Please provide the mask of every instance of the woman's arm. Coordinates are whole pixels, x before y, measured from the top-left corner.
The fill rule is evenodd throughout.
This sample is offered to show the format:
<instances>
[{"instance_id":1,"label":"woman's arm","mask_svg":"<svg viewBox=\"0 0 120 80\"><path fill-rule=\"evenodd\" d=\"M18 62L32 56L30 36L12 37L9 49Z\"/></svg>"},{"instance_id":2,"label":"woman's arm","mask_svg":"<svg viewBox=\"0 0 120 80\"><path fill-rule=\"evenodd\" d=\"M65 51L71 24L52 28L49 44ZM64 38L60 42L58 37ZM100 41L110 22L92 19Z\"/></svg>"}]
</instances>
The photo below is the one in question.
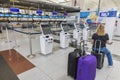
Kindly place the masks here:
<instances>
[{"instance_id":1,"label":"woman's arm","mask_svg":"<svg viewBox=\"0 0 120 80\"><path fill-rule=\"evenodd\" d=\"M95 43L94 42L94 40L92 39L90 39L91 44Z\"/></svg>"},{"instance_id":2,"label":"woman's arm","mask_svg":"<svg viewBox=\"0 0 120 80\"><path fill-rule=\"evenodd\" d=\"M106 44L112 44L114 42L109 42L109 39L108 41L107 39Z\"/></svg>"},{"instance_id":3,"label":"woman's arm","mask_svg":"<svg viewBox=\"0 0 120 80\"><path fill-rule=\"evenodd\" d=\"M109 40L108 41L107 39L106 44L109 44Z\"/></svg>"}]
</instances>

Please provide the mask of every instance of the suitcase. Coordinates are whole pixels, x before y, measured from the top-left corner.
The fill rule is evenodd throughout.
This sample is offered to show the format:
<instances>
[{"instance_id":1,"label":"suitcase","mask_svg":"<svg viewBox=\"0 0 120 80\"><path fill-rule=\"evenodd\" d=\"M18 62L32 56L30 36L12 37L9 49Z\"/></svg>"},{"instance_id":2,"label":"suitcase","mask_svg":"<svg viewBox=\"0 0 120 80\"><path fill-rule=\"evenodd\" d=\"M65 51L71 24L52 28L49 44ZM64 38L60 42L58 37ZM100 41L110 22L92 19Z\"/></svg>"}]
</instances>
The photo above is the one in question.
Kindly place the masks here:
<instances>
[{"instance_id":1,"label":"suitcase","mask_svg":"<svg viewBox=\"0 0 120 80\"><path fill-rule=\"evenodd\" d=\"M75 79L76 79L77 67L78 60L79 58L79 53L78 55L79 51L78 49L75 49L73 52L69 53L68 58L68 65L67 72L68 76L70 76Z\"/></svg>"},{"instance_id":2,"label":"suitcase","mask_svg":"<svg viewBox=\"0 0 120 80\"><path fill-rule=\"evenodd\" d=\"M101 41L100 40L96 40L95 42L95 46L93 52L92 50L92 54L96 57L97 61L97 67L98 69L102 69L104 61L105 54L101 51L100 52L101 45ZM99 50L96 49L96 45L98 41L100 43Z\"/></svg>"},{"instance_id":3,"label":"suitcase","mask_svg":"<svg viewBox=\"0 0 120 80\"><path fill-rule=\"evenodd\" d=\"M69 53L68 58L68 65L67 72L68 76L70 76L75 79L76 79L77 69L78 60L81 55L82 51L81 49L81 45L82 41L81 41L79 49L75 49L74 51ZM83 44L84 44L84 43L83 42ZM85 51L84 50L84 52L85 52Z\"/></svg>"},{"instance_id":4,"label":"suitcase","mask_svg":"<svg viewBox=\"0 0 120 80\"><path fill-rule=\"evenodd\" d=\"M85 55L87 56L83 56L79 58L78 63L77 76L76 80L95 80L96 72L96 68L97 64L96 57L93 55Z\"/></svg>"},{"instance_id":5,"label":"suitcase","mask_svg":"<svg viewBox=\"0 0 120 80\"><path fill-rule=\"evenodd\" d=\"M104 58L105 54L101 52L102 53L91 53L96 57L97 61L97 69L102 69L104 61Z\"/></svg>"},{"instance_id":6,"label":"suitcase","mask_svg":"<svg viewBox=\"0 0 120 80\"><path fill-rule=\"evenodd\" d=\"M2 33L2 30L0 28L0 33Z\"/></svg>"}]
</instances>

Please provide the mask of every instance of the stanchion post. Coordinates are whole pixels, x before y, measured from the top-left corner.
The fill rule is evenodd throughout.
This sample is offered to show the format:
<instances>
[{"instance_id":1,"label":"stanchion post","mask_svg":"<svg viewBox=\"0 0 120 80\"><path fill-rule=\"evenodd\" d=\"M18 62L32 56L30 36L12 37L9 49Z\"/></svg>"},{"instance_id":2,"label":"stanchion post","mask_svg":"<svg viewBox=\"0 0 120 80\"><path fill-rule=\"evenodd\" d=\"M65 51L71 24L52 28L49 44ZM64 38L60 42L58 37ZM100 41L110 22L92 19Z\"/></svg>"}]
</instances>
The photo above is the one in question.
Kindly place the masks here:
<instances>
[{"instance_id":1,"label":"stanchion post","mask_svg":"<svg viewBox=\"0 0 120 80\"><path fill-rule=\"evenodd\" d=\"M26 56L29 58L33 58L37 55L33 54L32 53L32 43L31 38L31 34L30 32L28 36L29 42L30 55Z\"/></svg>"},{"instance_id":2,"label":"stanchion post","mask_svg":"<svg viewBox=\"0 0 120 80\"><path fill-rule=\"evenodd\" d=\"M9 59L10 61L12 58L11 59L12 55L10 48L10 45L9 40L10 42L8 32L7 26L6 28L6 33L8 45L10 58Z\"/></svg>"},{"instance_id":3,"label":"stanchion post","mask_svg":"<svg viewBox=\"0 0 120 80\"><path fill-rule=\"evenodd\" d=\"M14 27L13 29L13 34L15 43L15 47L19 47L21 46L17 44L17 42L15 32Z\"/></svg>"}]
</instances>

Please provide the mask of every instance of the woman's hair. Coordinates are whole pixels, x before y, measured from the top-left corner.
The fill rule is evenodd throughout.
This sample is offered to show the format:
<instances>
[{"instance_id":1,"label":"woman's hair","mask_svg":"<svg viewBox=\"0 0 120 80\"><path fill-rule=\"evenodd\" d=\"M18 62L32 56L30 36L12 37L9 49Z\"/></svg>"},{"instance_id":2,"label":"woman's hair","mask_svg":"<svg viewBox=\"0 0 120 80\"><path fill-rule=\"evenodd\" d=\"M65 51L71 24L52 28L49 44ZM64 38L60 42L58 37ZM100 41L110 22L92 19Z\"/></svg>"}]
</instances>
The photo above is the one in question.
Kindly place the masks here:
<instances>
[{"instance_id":1,"label":"woman's hair","mask_svg":"<svg viewBox=\"0 0 120 80\"><path fill-rule=\"evenodd\" d=\"M101 36L104 35L105 35L105 31L104 26L103 24L100 24L97 29L96 33Z\"/></svg>"}]
</instances>

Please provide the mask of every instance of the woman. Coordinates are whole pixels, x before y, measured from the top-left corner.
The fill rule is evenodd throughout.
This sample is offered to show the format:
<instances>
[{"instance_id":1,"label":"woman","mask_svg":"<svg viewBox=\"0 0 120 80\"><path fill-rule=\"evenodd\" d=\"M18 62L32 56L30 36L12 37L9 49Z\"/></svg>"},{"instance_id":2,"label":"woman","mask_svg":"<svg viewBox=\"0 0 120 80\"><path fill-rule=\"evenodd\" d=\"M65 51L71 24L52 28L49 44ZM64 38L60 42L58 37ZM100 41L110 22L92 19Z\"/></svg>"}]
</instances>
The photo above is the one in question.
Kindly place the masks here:
<instances>
[{"instance_id":1,"label":"woman","mask_svg":"<svg viewBox=\"0 0 120 80\"><path fill-rule=\"evenodd\" d=\"M92 36L91 42L93 45L93 49L95 45L95 41L98 40L102 41L101 42L101 46L100 51L101 51L106 54L108 61L108 65L110 68L113 64L111 53L106 47L106 43L109 43L109 38L108 34L105 33L104 25L102 24L100 24L97 29L96 34L95 32ZM98 49L100 44L96 44L96 48Z\"/></svg>"}]
</instances>

